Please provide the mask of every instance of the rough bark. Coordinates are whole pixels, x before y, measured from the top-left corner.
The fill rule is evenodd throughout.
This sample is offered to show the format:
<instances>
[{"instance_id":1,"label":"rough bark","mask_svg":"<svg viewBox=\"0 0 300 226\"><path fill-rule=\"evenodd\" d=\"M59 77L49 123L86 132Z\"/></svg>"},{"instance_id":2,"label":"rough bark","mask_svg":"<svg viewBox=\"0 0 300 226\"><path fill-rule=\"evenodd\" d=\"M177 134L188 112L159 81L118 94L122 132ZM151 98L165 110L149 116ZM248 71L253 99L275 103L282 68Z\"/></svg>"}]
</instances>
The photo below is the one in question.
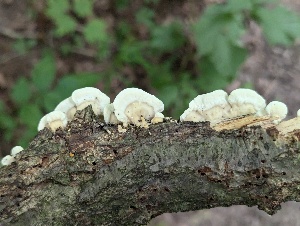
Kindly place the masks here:
<instances>
[{"instance_id":1,"label":"rough bark","mask_svg":"<svg viewBox=\"0 0 300 226\"><path fill-rule=\"evenodd\" d=\"M126 132L120 133L117 127L106 125L96 118L90 109L78 113L76 119L70 123L66 129L52 133L48 128L40 132L27 149L19 155L16 162L9 166L0 168L0 221L4 225L62 225L146 225L151 218L166 212L179 212L242 204L240 205L257 206L271 215L280 208L280 203L291 200L299 201L300 179L300 168L298 142L294 139L280 143L272 129L267 131L259 127L254 127L218 132L210 128L208 123L180 123L169 121L151 126L147 129L129 126Z\"/></svg>"}]
</instances>

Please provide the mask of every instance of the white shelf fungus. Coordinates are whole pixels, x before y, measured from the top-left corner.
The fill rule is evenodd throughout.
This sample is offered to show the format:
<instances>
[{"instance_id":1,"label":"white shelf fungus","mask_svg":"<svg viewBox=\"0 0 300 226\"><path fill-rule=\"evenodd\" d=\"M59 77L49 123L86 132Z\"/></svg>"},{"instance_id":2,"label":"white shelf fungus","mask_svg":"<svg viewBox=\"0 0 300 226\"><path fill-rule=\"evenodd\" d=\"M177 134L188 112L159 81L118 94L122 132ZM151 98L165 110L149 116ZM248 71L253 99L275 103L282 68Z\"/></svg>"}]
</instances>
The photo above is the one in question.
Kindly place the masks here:
<instances>
[{"instance_id":1,"label":"white shelf fungus","mask_svg":"<svg viewBox=\"0 0 300 226\"><path fill-rule=\"evenodd\" d=\"M145 120L149 121L154 118L156 113L164 111L164 106L163 102L156 97L140 89L136 88L127 88L120 92L116 97L113 103L115 110L115 114L117 119L125 125L129 123L132 123L138 126L147 127L148 125Z\"/></svg>"},{"instance_id":2,"label":"white shelf fungus","mask_svg":"<svg viewBox=\"0 0 300 226\"><path fill-rule=\"evenodd\" d=\"M113 104L109 104L105 106L104 109L103 113L104 117L104 121L108 124L118 124L119 122L120 121L116 118L115 114L114 110L115 111Z\"/></svg>"},{"instance_id":3,"label":"white shelf fungus","mask_svg":"<svg viewBox=\"0 0 300 226\"><path fill-rule=\"evenodd\" d=\"M2 158L1 163L4 167L5 166L9 165L16 160L15 159L14 157L10 155L6 155L6 156Z\"/></svg>"},{"instance_id":4,"label":"white shelf fungus","mask_svg":"<svg viewBox=\"0 0 300 226\"><path fill-rule=\"evenodd\" d=\"M73 101L71 97L67 98L59 103L54 110L56 111L60 111L66 114L67 117L69 121L72 120L75 114L77 109L76 106L75 102Z\"/></svg>"},{"instance_id":5,"label":"white shelf fungus","mask_svg":"<svg viewBox=\"0 0 300 226\"><path fill-rule=\"evenodd\" d=\"M102 115L105 106L110 103L110 99L106 94L102 93L99 89L92 87L86 87L79 89L75 90L72 94L72 99L75 103L77 108L77 110L81 110L85 108L89 105L92 105L93 112L97 115Z\"/></svg>"},{"instance_id":6,"label":"white shelf fungus","mask_svg":"<svg viewBox=\"0 0 300 226\"><path fill-rule=\"evenodd\" d=\"M184 112L180 117L180 121L184 121L201 122L206 121L206 120L203 115L199 112L191 109L189 107L188 109L184 111Z\"/></svg>"},{"instance_id":7,"label":"white shelf fungus","mask_svg":"<svg viewBox=\"0 0 300 226\"><path fill-rule=\"evenodd\" d=\"M208 121L214 123L218 122L227 117L229 111L231 107L228 102L227 99L228 96L226 92L222 90L218 90L205 94L199 95L189 103L189 108L180 116L180 120L183 121L191 121L195 122Z\"/></svg>"},{"instance_id":8,"label":"white shelf fungus","mask_svg":"<svg viewBox=\"0 0 300 226\"><path fill-rule=\"evenodd\" d=\"M231 106L232 107L230 111L229 118L231 118L246 115L251 115L256 114L260 115L264 110L266 106L266 102L265 99L256 92L253 90L241 88L240 88L231 92L228 98L228 101Z\"/></svg>"},{"instance_id":9,"label":"white shelf fungus","mask_svg":"<svg viewBox=\"0 0 300 226\"><path fill-rule=\"evenodd\" d=\"M54 132L60 127L64 128L67 124L67 118L66 114L60 111L54 111L45 115L40 121L38 125L38 132L46 127L50 129Z\"/></svg>"},{"instance_id":10,"label":"white shelf fungus","mask_svg":"<svg viewBox=\"0 0 300 226\"><path fill-rule=\"evenodd\" d=\"M11 156L15 157L17 154L24 150L23 147L19 146L16 146L12 148L11 151Z\"/></svg>"},{"instance_id":11,"label":"white shelf fungus","mask_svg":"<svg viewBox=\"0 0 300 226\"><path fill-rule=\"evenodd\" d=\"M164 116L162 113L158 112L156 113L155 114L154 118L152 118L151 123L154 124L163 122Z\"/></svg>"},{"instance_id":12,"label":"white shelf fungus","mask_svg":"<svg viewBox=\"0 0 300 226\"><path fill-rule=\"evenodd\" d=\"M271 117L278 118L272 122L276 123L278 123L284 119L287 116L288 110L287 106L283 103L278 101L272 101L267 105L265 109L268 115L270 115Z\"/></svg>"},{"instance_id":13,"label":"white shelf fungus","mask_svg":"<svg viewBox=\"0 0 300 226\"><path fill-rule=\"evenodd\" d=\"M300 117L300 108L297 112L297 117Z\"/></svg>"}]
</instances>

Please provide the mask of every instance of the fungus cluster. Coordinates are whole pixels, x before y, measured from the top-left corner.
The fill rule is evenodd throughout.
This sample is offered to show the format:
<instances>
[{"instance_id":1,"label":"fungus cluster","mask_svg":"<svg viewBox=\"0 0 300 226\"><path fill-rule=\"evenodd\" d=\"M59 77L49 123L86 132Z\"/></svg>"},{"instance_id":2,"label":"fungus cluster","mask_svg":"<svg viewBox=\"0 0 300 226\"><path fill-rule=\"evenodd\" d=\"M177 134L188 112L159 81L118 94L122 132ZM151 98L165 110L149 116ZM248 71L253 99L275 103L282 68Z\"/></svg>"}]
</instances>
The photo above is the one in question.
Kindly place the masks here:
<instances>
[{"instance_id":1,"label":"fungus cluster","mask_svg":"<svg viewBox=\"0 0 300 226\"><path fill-rule=\"evenodd\" d=\"M65 128L68 122L72 120L77 110L81 110L91 105L95 114L102 117L107 124L118 124L118 131L123 133L127 131L120 124L126 127L130 124L148 129L149 124L163 123L164 117L162 113L164 106L163 102L156 97L138 88L127 88L120 92L112 103L110 103L110 98L98 89L91 87L85 87L74 91L71 96L59 103L53 111L45 115L39 122L38 127L39 131L46 127L54 132L59 128ZM280 124L276 128L286 127L293 128L293 122L284 122L280 123L286 116L288 112L287 106L283 102L273 101L266 105L265 99L255 91L248 89L237 89L228 94L222 90L218 90L205 94L199 95L189 103L189 107L180 117L180 121L184 121L201 122L208 121L214 129L218 129L213 125L219 125L223 122L234 124L231 121L245 117L266 117L271 120L273 124ZM11 150L11 154L4 157L1 161L2 165L9 165L15 161L15 156L24 149L20 146L16 146ZM297 113L297 121L300 117L300 109ZM248 126L251 120L246 121ZM233 126L228 128L237 128Z\"/></svg>"},{"instance_id":2,"label":"fungus cluster","mask_svg":"<svg viewBox=\"0 0 300 226\"><path fill-rule=\"evenodd\" d=\"M6 155L6 156L2 158L1 163L3 166L10 165L13 161L14 163L15 159L16 155L22 151L23 151L23 148L20 146L16 146L12 148L11 151L10 155Z\"/></svg>"},{"instance_id":3,"label":"fungus cluster","mask_svg":"<svg viewBox=\"0 0 300 226\"><path fill-rule=\"evenodd\" d=\"M229 110L231 109L230 105L228 102L228 96L226 92L222 90L217 90L210 93L199 95L195 98L189 103L189 108L180 116L180 120L183 121L191 121L196 122L209 121L213 123L215 123L223 119L228 117Z\"/></svg>"},{"instance_id":4,"label":"fungus cluster","mask_svg":"<svg viewBox=\"0 0 300 226\"><path fill-rule=\"evenodd\" d=\"M266 101L263 97L253 90L240 88L233 91L228 95L225 91L221 90L217 90L206 94L199 95L189 103L189 107L180 117L180 121L191 121L195 122L208 121L213 125L223 121L228 120L234 119L239 117L252 115L257 116L268 116L273 119L273 123L277 124L286 117L288 111L287 107L284 103L277 101L273 101L266 105Z\"/></svg>"},{"instance_id":5,"label":"fungus cluster","mask_svg":"<svg viewBox=\"0 0 300 226\"><path fill-rule=\"evenodd\" d=\"M54 133L59 127L63 128L66 127L67 123L72 120L77 110L81 110L91 104L93 110L96 115L103 115L104 107L110 103L110 98L106 94L102 93L99 89L92 87L86 87L73 91L72 95L59 103L53 111L45 115L40 121L38 127L38 132L46 127Z\"/></svg>"},{"instance_id":6,"label":"fungus cluster","mask_svg":"<svg viewBox=\"0 0 300 226\"><path fill-rule=\"evenodd\" d=\"M164 104L157 97L137 88L127 88L120 92L116 97L113 103L110 103L110 98L98 89L93 87L86 87L73 91L72 95L59 103L52 112L49 113L42 117L38 125L38 131L43 130L45 127L54 132L59 128L65 128L68 122L72 120L77 110L81 110L91 105L93 110L96 115L103 116L104 120L107 124L118 124L122 123L124 127L129 124L133 124L137 126L147 128L150 123L155 124L163 121L164 115L161 113L164 109ZM10 155L5 156L1 161L2 165L9 165L15 161L15 155L23 149L18 147L13 148ZM125 132L127 130L122 128L119 131Z\"/></svg>"},{"instance_id":7,"label":"fungus cluster","mask_svg":"<svg viewBox=\"0 0 300 226\"><path fill-rule=\"evenodd\" d=\"M164 110L164 106L163 102L156 97L140 89L136 88L127 88L120 92L116 97L112 105L114 109L114 114L117 120L123 123L123 125L133 124L142 127L148 127L148 123L155 118L162 118L164 117L161 112Z\"/></svg>"}]
</instances>

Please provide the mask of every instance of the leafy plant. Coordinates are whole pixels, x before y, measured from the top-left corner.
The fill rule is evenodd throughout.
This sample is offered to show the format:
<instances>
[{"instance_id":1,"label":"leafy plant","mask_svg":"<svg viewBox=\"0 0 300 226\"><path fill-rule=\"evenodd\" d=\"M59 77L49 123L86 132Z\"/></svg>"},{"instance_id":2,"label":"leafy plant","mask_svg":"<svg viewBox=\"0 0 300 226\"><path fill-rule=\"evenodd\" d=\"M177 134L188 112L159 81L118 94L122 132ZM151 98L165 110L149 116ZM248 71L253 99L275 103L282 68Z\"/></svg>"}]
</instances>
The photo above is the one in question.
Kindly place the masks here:
<instances>
[{"instance_id":1,"label":"leafy plant","mask_svg":"<svg viewBox=\"0 0 300 226\"><path fill-rule=\"evenodd\" d=\"M14 104L13 114L8 113L4 103L0 101L0 125L2 130L4 130L5 140L9 142L13 139L13 135L17 132L18 129L24 131L18 141L18 145L27 146L28 141L32 139L36 135L38 122L44 114L54 110L55 106L61 101L71 95L72 91L79 88L89 86L93 86L102 78L100 74L92 73L87 73L69 74L65 75L56 83L54 82L56 73L56 69L54 53L52 51L46 50L40 60L34 67L29 78L23 77L19 78L12 88L10 97Z\"/></svg>"},{"instance_id":2,"label":"leafy plant","mask_svg":"<svg viewBox=\"0 0 300 226\"><path fill-rule=\"evenodd\" d=\"M106 57L108 53L110 39L106 31L106 22L102 19L98 18L94 15L93 10L94 1L92 0L84 1L86 0L74 0L71 2L67 0L55 1L57 0L48 0L47 2L46 15L52 20L55 25L54 34L57 37L62 37L68 35L73 39L73 42L63 45L61 51L65 54L70 53L71 49L81 48L84 41L85 42L91 45L95 45L98 50L98 56L102 58ZM79 19L83 19L87 22L81 23L83 22Z\"/></svg>"},{"instance_id":3,"label":"leafy plant","mask_svg":"<svg viewBox=\"0 0 300 226\"><path fill-rule=\"evenodd\" d=\"M300 34L300 17L286 8L277 5L274 1L268 0L252 0L246 1L232 0L228 0L226 4L212 5L208 6L200 18L195 24L194 29L194 38L197 46L197 50L201 73L198 83L203 91L207 92L219 88L223 88L236 77L238 69L248 56L247 50L241 42L241 38L247 29L245 25L247 20L255 20L262 28L268 42L272 44L291 45Z\"/></svg>"},{"instance_id":4,"label":"leafy plant","mask_svg":"<svg viewBox=\"0 0 300 226\"><path fill-rule=\"evenodd\" d=\"M167 114L177 118L187 108L188 102L201 93L224 88L235 78L240 67L249 54L241 39L246 32L248 21L253 20L261 26L267 40L270 44L291 45L300 34L300 20L298 15L290 11L271 0L229 0L223 4L211 4L202 13L200 18L191 26L177 18L164 20L163 15L156 13L160 0L145 0L140 4L134 5L129 1L118 0L114 1L113 13L116 17L113 26L109 27L109 23L94 10L94 0L87 0L48 0L44 13L53 23L53 29L49 31L56 46L50 50L48 49L52 44L39 43L45 50L40 60L33 69L30 76L19 78L12 89L10 97L14 105L14 109L9 109L0 101L0 125L7 141L11 140L16 131L25 131L17 143L25 146L27 141L35 135L38 121L42 115L52 110L60 101L69 96L73 90L85 86L92 86L102 78L106 91L110 89L112 81L118 81L124 86L138 86L142 84L142 88L156 91L156 95L163 100ZM103 74L87 73L66 74L57 79L55 55L60 54L64 57L86 48L92 49L96 53L93 60L96 62L100 60L106 63ZM13 46L20 54L37 45L35 40L20 40ZM129 9L133 17L123 17ZM131 76L126 77L124 71L130 71Z\"/></svg>"}]
</instances>

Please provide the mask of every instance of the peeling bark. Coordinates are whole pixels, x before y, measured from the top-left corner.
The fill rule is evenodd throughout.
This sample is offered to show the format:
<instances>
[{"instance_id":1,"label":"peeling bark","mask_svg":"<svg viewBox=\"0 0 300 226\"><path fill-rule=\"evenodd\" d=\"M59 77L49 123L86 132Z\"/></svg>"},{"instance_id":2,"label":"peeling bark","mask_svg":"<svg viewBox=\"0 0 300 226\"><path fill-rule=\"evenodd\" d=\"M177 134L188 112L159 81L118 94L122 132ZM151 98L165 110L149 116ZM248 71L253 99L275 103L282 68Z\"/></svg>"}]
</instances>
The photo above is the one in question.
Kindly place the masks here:
<instances>
[{"instance_id":1,"label":"peeling bark","mask_svg":"<svg viewBox=\"0 0 300 226\"><path fill-rule=\"evenodd\" d=\"M208 123L180 123L169 121L151 126L147 129L129 126L126 132L120 133L117 126L106 125L96 118L89 107L88 109L77 113L76 117L65 130L60 130L53 134L48 128L41 131L31 143L28 148L19 154L16 162L9 166L0 168L0 220L3 225L79 225L145 225L154 217L166 212L180 212L235 205L257 206L270 214L274 214L283 201L300 201L300 158L297 139L291 138L287 142L276 138L276 128L265 130L258 126L218 132L210 128Z\"/></svg>"}]
</instances>

